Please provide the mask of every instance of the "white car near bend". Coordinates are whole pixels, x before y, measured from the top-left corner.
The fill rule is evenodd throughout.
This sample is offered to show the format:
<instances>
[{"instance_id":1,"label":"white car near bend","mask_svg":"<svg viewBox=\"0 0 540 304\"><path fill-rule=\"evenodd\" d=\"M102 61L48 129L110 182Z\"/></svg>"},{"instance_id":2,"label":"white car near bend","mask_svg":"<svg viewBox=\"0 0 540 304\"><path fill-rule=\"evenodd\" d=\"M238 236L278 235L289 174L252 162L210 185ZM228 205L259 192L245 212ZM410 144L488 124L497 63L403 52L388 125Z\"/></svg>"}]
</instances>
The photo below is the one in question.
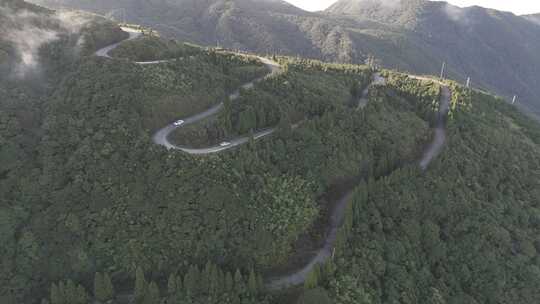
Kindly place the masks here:
<instances>
[{"instance_id":1,"label":"white car near bend","mask_svg":"<svg viewBox=\"0 0 540 304\"><path fill-rule=\"evenodd\" d=\"M231 145L231 143L229 142L223 142L219 144L221 145L219 146L223 147Z\"/></svg>"},{"instance_id":2,"label":"white car near bend","mask_svg":"<svg viewBox=\"0 0 540 304\"><path fill-rule=\"evenodd\" d=\"M174 122L173 125L176 126L182 126L180 125L184 124L185 121L183 120L178 120Z\"/></svg>"}]
</instances>

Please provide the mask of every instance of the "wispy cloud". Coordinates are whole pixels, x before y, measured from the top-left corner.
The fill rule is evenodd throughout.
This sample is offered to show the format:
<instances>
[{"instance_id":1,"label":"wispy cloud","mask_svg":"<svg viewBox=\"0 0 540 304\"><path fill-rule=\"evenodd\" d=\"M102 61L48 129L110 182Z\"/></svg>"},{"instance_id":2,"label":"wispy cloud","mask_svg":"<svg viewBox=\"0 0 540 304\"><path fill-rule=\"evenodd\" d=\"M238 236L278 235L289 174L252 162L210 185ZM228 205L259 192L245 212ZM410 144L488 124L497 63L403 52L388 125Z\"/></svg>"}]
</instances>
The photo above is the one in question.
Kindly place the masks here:
<instances>
[{"instance_id":1,"label":"wispy cloud","mask_svg":"<svg viewBox=\"0 0 540 304\"><path fill-rule=\"evenodd\" d=\"M459 23L467 23L469 22L469 18L467 17L466 10L449 4L445 4L444 6L444 10L448 17L453 21Z\"/></svg>"},{"instance_id":2,"label":"wispy cloud","mask_svg":"<svg viewBox=\"0 0 540 304\"><path fill-rule=\"evenodd\" d=\"M0 17L7 26L0 29L0 33L3 40L7 41L14 49L18 58L13 71L13 76L19 78L23 78L30 74L38 73L40 69L40 63L39 52L42 46L55 41L59 39L62 34L77 34L89 20L89 19L73 12L59 12L49 15L39 15L33 12L26 10L14 10L8 7L4 7L0 6Z\"/></svg>"}]
</instances>

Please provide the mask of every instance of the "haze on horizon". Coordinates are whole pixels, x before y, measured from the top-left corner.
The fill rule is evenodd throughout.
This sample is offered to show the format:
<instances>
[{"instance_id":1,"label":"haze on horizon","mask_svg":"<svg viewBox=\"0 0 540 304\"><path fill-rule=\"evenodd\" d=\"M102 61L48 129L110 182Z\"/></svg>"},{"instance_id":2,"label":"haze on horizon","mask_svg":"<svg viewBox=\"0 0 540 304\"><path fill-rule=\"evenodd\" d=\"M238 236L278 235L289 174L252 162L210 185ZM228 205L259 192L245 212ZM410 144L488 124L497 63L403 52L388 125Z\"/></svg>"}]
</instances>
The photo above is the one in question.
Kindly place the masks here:
<instances>
[{"instance_id":1,"label":"haze on horizon","mask_svg":"<svg viewBox=\"0 0 540 304\"><path fill-rule=\"evenodd\" d=\"M526 0L516 0L512 1L504 0L447 0L447 2L460 7L466 7L475 5L505 11L510 11L518 15L527 14L540 13L540 1ZM325 9L337 1L338 0L284 0L296 6L309 11L317 11Z\"/></svg>"}]
</instances>

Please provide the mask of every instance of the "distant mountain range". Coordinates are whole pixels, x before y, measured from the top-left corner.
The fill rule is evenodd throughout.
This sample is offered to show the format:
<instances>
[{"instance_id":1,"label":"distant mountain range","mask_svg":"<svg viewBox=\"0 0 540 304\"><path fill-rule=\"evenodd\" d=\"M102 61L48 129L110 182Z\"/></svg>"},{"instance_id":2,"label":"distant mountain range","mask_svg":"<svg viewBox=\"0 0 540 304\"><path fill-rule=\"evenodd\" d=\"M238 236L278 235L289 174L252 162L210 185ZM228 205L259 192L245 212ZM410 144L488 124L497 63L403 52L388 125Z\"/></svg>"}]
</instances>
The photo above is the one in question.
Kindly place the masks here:
<instances>
[{"instance_id":1,"label":"distant mountain range","mask_svg":"<svg viewBox=\"0 0 540 304\"><path fill-rule=\"evenodd\" d=\"M304 11L280 0L97 0L93 1L73 0L34 0L33 2L54 8L67 7L88 10L130 22L151 26L166 36L205 45L218 45L263 53L272 52L316 58L331 61L362 63L371 55L376 57L385 67L425 74L438 74L443 61L447 62L450 77L463 81L470 76L474 85L496 92L509 98L515 94L520 96L519 104L529 112L539 116L540 112L540 51L540 15L521 16L479 7L459 8L443 2L433 2L425 0L340 0L325 11L314 13Z\"/></svg>"}]
</instances>

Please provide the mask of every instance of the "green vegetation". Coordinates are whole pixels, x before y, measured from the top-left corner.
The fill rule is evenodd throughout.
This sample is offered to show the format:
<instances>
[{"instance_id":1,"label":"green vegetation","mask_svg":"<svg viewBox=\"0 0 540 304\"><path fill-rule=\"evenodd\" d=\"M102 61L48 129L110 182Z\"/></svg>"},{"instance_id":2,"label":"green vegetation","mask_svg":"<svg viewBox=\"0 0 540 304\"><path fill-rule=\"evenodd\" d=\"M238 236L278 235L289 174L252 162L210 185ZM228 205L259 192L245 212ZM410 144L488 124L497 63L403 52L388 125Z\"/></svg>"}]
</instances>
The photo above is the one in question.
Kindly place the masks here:
<instances>
[{"instance_id":1,"label":"green vegetation","mask_svg":"<svg viewBox=\"0 0 540 304\"><path fill-rule=\"evenodd\" d=\"M193 156L156 146L151 142L152 130L207 108L224 98L240 84L266 73L262 65L249 58L201 50L164 65L141 66L122 60L99 58L69 51L76 38L49 42L40 49L43 81L31 77L0 82L0 255L0 303L66 303L121 302L133 295L135 303L228 303L232 304L281 303L533 303L538 302L540 206L540 127L500 100L450 83L453 93L446 148L426 172L420 172L415 162L431 138L430 126L438 109L439 85L384 71L388 84L371 89L368 104L360 110L351 101L368 83L373 71L363 66L332 64L282 57L276 59L284 66L284 74L258 82L253 90L241 91L238 99L226 102L224 110L206 125L216 133L195 130L206 142L277 125L274 135L215 155ZM305 284L284 295L264 291L262 274L295 270L325 237L325 225L336 197L357 186L338 240L333 260L313 270ZM155 42L144 38L133 42L144 50ZM103 42L115 35L104 32Z\"/></svg>"},{"instance_id":2,"label":"green vegetation","mask_svg":"<svg viewBox=\"0 0 540 304\"><path fill-rule=\"evenodd\" d=\"M126 38L128 34L119 29L116 24L105 19L97 18L85 24L81 30L81 32L84 36L83 45L83 55L91 55L97 50L108 45Z\"/></svg>"},{"instance_id":3,"label":"green vegetation","mask_svg":"<svg viewBox=\"0 0 540 304\"><path fill-rule=\"evenodd\" d=\"M416 167L404 167L383 178L363 182L356 190L346 224L341 234L348 240L342 243L335 261L337 268L333 275L324 277L321 283L337 304L346 303L489 303L531 303L540 299L537 283L540 279L539 245L538 241L540 205L540 165L539 126L523 116L502 101L487 95L453 86L454 93L453 108L448 125L449 139L446 150L431 166L427 172L419 172Z\"/></svg>"},{"instance_id":4,"label":"green vegetation","mask_svg":"<svg viewBox=\"0 0 540 304\"><path fill-rule=\"evenodd\" d=\"M363 88L368 84L370 77L370 71L364 67L348 65L323 65L316 61L298 61L281 58L282 64L286 66L287 73L256 84L255 89L243 91L237 100L225 102L225 109L215 118L211 118L194 125L177 129L172 138L179 144L189 146L206 146L217 143L224 139L247 134L252 131L274 127L280 123L297 126L307 119L320 116L325 112L335 107L347 108L353 98L350 93L350 87L360 83ZM334 98L338 104L328 104L328 98Z\"/></svg>"},{"instance_id":5,"label":"green vegetation","mask_svg":"<svg viewBox=\"0 0 540 304\"><path fill-rule=\"evenodd\" d=\"M161 87L161 97L182 87L175 79L183 78L190 86L180 92L192 100L203 89L218 96L220 84L222 94L251 74L246 74L244 66L253 66L252 61L229 55L202 53L192 58L160 66L143 67L119 60L85 57L65 71L62 83L51 83L55 93L43 95L43 117L32 132L7 128L1 135L16 147L4 150L5 159L18 159L2 176L2 233L4 242L2 282L14 301L28 301L36 291L43 293L54 282L71 279L102 298L111 296L95 272L107 273L114 285L122 286L134 279L137 266L152 277L149 281L159 282L173 273L186 273L191 265L204 265L209 261L220 262L224 273L238 268L247 274L252 267L257 273L285 262L296 240L309 229L328 202L317 198L338 181L351 179L374 170L382 170L400 160L413 158L419 145L427 140L427 124L408 108L396 109L391 99L370 104L362 111L350 111L350 83L361 80L365 85L369 70L353 66L328 65L316 62L291 61L287 68L288 74L262 82L257 87L256 93L244 91L238 103L226 105L233 122L247 108L257 104L254 94L264 93L268 102L280 109L273 120L245 127L256 128L278 121L281 129L268 140L238 148L232 152L203 158L168 152L151 144L149 128L168 123L169 109L161 108L154 94ZM36 136L29 156L18 152L14 135L26 139ZM150 81L167 70L185 72ZM290 123L302 119L303 123L292 129ZM247 286L254 285L248 274Z\"/></svg>"},{"instance_id":6,"label":"green vegetation","mask_svg":"<svg viewBox=\"0 0 540 304\"><path fill-rule=\"evenodd\" d=\"M130 63L130 70L134 73L140 74L137 81L140 81L141 89L146 102L141 105L145 108L141 113L143 126L152 130L162 127L175 119L186 117L199 113L225 100L230 93L244 83L268 73L266 68L253 58L199 51L196 55L181 57L170 62L154 65L134 66Z\"/></svg>"},{"instance_id":7,"label":"green vegetation","mask_svg":"<svg viewBox=\"0 0 540 304\"><path fill-rule=\"evenodd\" d=\"M163 39L158 36L149 34L146 34L138 39L127 41L117 48L111 51L110 54L113 57L117 57L126 58L132 61L146 61L161 60L171 58L179 58L186 57L200 53L201 51L199 47L185 43L180 43L175 40L167 40Z\"/></svg>"}]
</instances>

